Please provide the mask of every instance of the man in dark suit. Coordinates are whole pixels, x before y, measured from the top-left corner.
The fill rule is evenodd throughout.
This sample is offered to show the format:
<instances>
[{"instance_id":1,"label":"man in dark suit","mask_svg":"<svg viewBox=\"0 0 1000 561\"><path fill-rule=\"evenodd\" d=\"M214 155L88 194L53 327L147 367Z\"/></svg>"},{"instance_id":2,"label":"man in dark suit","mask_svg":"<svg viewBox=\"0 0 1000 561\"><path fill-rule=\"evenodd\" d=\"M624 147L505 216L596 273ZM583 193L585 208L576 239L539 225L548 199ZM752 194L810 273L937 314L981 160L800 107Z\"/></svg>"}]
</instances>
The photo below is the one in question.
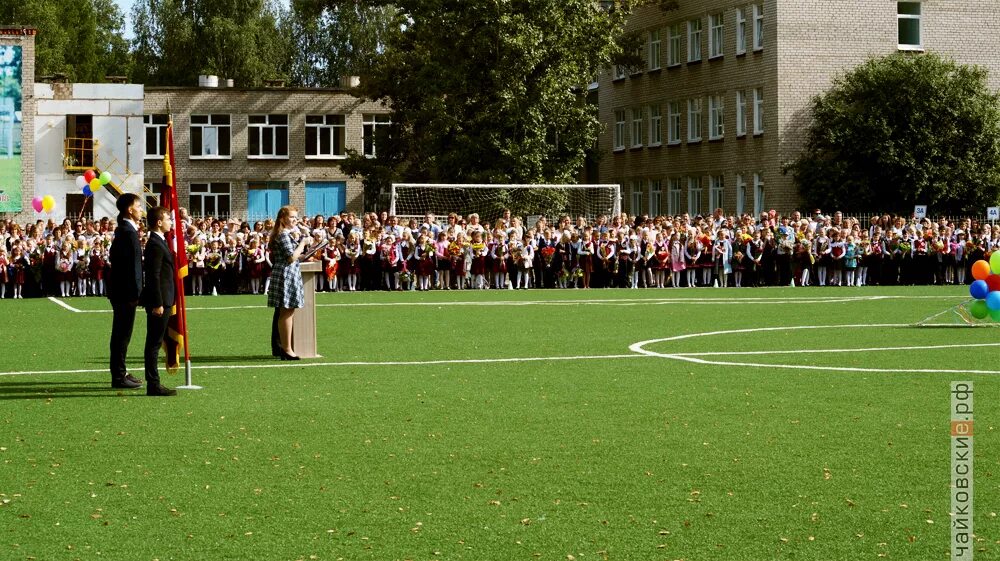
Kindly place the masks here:
<instances>
[{"instance_id":1,"label":"man in dark suit","mask_svg":"<svg viewBox=\"0 0 1000 561\"><path fill-rule=\"evenodd\" d=\"M112 388L132 389L141 387L141 382L126 371L126 356L134 325L135 313L140 294L142 282L142 267L138 225L143 213L143 201L137 194L125 193L118 198L116 205L119 212L118 223L109 253L109 260L111 268L108 286L108 296L113 309L113 322L110 340L110 368Z\"/></svg>"},{"instance_id":2,"label":"man in dark suit","mask_svg":"<svg viewBox=\"0 0 1000 561\"><path fill-rule=\"evenodd\" d=\"M160 206L152 208L147 217L147 224L150 235L145 248L144 257L145 275L140 300L147 312L147 330L144 351L145 378L147 385L147 396L176 396L176 390L161 385L157 365L159 354L167 328L171 309L175 302L176 287L173 255L166 243L165 236L172 228L172 218L169 210Z\"/></svg>"}]
</instances>

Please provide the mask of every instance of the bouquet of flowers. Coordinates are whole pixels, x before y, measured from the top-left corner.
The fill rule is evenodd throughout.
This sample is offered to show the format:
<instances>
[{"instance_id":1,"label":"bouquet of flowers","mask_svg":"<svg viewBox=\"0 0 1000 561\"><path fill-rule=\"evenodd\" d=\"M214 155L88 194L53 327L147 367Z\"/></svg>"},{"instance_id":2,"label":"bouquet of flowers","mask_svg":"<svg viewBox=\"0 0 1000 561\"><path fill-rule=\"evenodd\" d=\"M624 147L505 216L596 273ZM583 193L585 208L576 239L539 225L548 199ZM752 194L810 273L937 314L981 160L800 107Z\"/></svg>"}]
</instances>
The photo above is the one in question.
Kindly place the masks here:
<instances>
[{"instance_id":1,"label":"bouquet of flowers","mask_svg":"<svg viewBox=\"0 0 1000 561\"><path fill-rule=\"evenodd\" d=\"M434 258L435 254L435 246L431 243L426 243L423 247L423 259L430 260Z\"/></svg>"},{"instance_id":2,"label":"bouquet of flowers","mask_svg":"<svg viewBox=\"0 0 1000 561\"><path fill-rule=\"evenodd\" d=\"M359 251L354 246L347 248L346 253L351 262L352 266L356 260L359 255Z\"/></svg>"},{"instance_id":3,"label":"bouquet of flowers","mask_svg":"<svg viewBox=\"0 0 1000 561\"><path fill-rule=\"evenodd\" d=\"M513 249L511 253L512 253L512 258L515 263L520 263L523 259L522 254L523 248L519 246Z\"/></svg>"},{"instance_id":4,"label":"bouquet of flowers","mask_svg":"<svg viewBox=\"0 0 1000 561\"><path fill-rule=\"evenodd\" d=\"M60 259L57 266L58 270L62 273L66 273L70 272L71 268L71 264L69 260L65 259Z\"/></svg>"},{"instance_id":5,"label":"bouquet of flowers","mask_svg":"<svg viewBox=\"0 0 1000 561\"><path fill-rule=\"evenodd\" d=\"M235 267L240 255L240 250L236 249L231 250L227 252L225 256L225 260L228 267Z\"/></svg>"},{"instance_id":6,"label":"bouquet of flowers","mask_svg":"<svg viewBox=\"0 0 1000 561\"><path fill-rule=\"evenodd\" d=\"M744 253L740 251L736 251L733 256L734 261L738 263L743 261L744 257Z\"/></svg>"},{"instance_id":7,"label":"bouquet of flowers","mask_svg":"<svg viewBox=\"0 0 1000 561\"><path fill-rule=\"evenodd\" d=\"M548 246L540 250L541 255L546 266L548 266L551 264L555 251L555 247Z\"/></svg>"},{"instance_id":8,"label":"bouquet of flowers","mask_svg":"<svg viewBox=\"0 0 1000 561\"><path fill-rule=\"evenodd\" d=\"M570 276L570 272L566 269L564 268L560 270L558 275L561 282L565 283L569 278Z\"/></svg>"},{"instance_id":9,"label":"bouquet of flowers","mask_svg":"<svg viewBox=\"0 0 1000 561\"><path fill-rule=\"evenodd\" d=\"M584 274L582 269L578 267L574 269L572 274L574 278L583 278Z\"/></svg>"},{"instance_id":10,"label":"bouquet of flowers","mask_svg":"<svg viewBox=\"0 0 1000 561\"><path fill-rule=\"evenodd\" d=\"M899 251L903 253L906 257L909 255L912 249L912 244L908 241L900 241L897 247L898 247Z\"/></svg>"},{"instance_id":11,"label":"bouquet of flowers","mask_svg":"<svg viewBox=\"0 0 1000 561\"><path fill-rule=\"evenodd\" d=\"M457 259L461 257L463 253L464 249L462 244L457 241L452 241L448 246L448 255L453 259Z\"/></svg>"},{"instance_id":12,"label":"bouquet of flowers","mask_svg":"<svg viewBox=\"0 0 1000 561\"><path fill-rule=\"evenodd\" d=\"M932 248L934 252L940 253L944 252L945 248L945 245L943 241L939 240L937 241L936 241L932 244Z\"/></svg>"},{"instance_id":13,"label":"bouquet of flowers","mask_svg":"<svg viewBox=\"0 0 1000 561\"><path fill-rule=\"evenodd\" d=\"M212 251L214 252L209 253L207 257L207 266L213 269L218 270L222 264L222 256L220 253Z\"/></svg>"},{"instance_id":14,"label":"bouquet of flowers","mask_svg":"<svg viewBox=\"0 0 1000 561\"><path fill-rule=\"evenodd\" d=\"M83 275L89 272L89 257L84 257L77 260L75 267L78 274Z\"/></svg>"},{"instance_id":15,"label":"bouquet of flowers","mask_svg":"<svg viewBox=\"0 0 1000 561\"><path fill-rule=\"evenodd\" d=\"M338 269L339 264L339 260L330 260L327 264L325 268L325 274L328 281L332 281L336 277Z\"/></svg>"},{"instance_id":16,"label":"bouquet of flowers","mask_svg":"<svg viewBox=\"0 0 1000 561\"><path fill-rule=\"evenodd\" d=\"M478 243L470 244L473 251L474 256L478 257L482 257L486 255L487 251L485 243Z\"/></svg>"},{"instance_id":17,"label":"bouquet of flowers","mask_svg":"<svg viewBox=\"0 0 1000 561\"><path fill-rule=\"evenodd\" d=\"M376 253L376 244L375 240L369 239L365 239L364 244L364 253L368 255L372 255Z\"/></svg>"},{"instance_id":18,"label":"bouquet of flowers","mask_svg":"<svg viewBox=\"0 0 1000 561\"><path fill-rule=\"evenodd\" d=\"M405 269L400 273L399 278L400 282L405 283L410 283L413 279L413 274Z\"/></svg>"}]
</instances>

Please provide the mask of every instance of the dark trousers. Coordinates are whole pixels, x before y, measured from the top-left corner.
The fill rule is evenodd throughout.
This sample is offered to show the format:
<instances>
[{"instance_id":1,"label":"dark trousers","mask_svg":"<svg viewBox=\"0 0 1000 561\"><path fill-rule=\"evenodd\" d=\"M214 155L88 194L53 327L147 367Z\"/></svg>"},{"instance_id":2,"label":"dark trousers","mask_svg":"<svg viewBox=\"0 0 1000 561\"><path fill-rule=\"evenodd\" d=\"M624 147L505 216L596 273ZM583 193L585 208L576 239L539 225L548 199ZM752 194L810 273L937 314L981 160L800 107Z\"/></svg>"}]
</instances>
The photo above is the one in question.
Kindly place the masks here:
<instances>
[{"instance_id":1,"label":"dark trousers","mask_svg":"<svg viewBox=\"0 0 1000 561\"><path fill-rule=\"evenodd\" d=\"M113 382L123 380L127 372L126 361L126 356L134 326L136 306L132 304L112 302L113 312L113 321L110 342L110 371Z\"/></svg>"},{"instance_id":2,"label":"dark trousers","mask_svg":"<svg viewBox=\"0 0 1000 561\"><path fill-rule=\"evenodd\" d=\"M278 325L279 314L280 308L275 307L272 322L271 339L272 355L279 356L282 351L279 338Z\"/></svg>"},{"instance_id":3,"label":"dark trousers","mask_svg":"<svg viewBox=\"0 0 1000 561\"><path fill-rule=\"evenodd\" d=\"M147 383L147 387L154 387L158 385L160 381L157 365L160 351L168 325L169 319L169 310L165 310L163 315L157 316L147 311L147 328L144 352L145 379Z\"/></svg>"}]
</instances>

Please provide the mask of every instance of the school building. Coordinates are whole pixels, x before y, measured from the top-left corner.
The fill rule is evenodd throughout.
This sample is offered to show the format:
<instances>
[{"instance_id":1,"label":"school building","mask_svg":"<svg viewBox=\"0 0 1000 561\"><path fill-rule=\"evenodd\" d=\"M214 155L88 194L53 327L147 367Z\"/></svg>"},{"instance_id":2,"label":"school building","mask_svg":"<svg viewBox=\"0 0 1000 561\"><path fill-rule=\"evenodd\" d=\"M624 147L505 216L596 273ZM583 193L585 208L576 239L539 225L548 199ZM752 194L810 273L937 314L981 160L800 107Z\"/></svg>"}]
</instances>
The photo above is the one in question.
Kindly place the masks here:
<instances>
[{"instance_id":1,"label":"school building","mask_svg":"<svg viewBox=\"0 0 1000 561\"><path fill-rule=\"evenodd\" d=\"M600 182L621 184L624 209L634 214L705 214L720 206L728 213L759 212L770 209L788 212L802 203L790 175L783 174L783 166L795 160L804 145L811 98L827 90L835 77L871 58L903 50L916 56L932 50L962 63L980 65L990 70L990 88L1000 89L1000 2L993 0L779 0L679 0L677 10L664 11L655 5L637 9L626 26L643 37L643 66L638 69L612 68L598 76L599 117L605 128L599 139Z\"/></svg>"}]
</instances>

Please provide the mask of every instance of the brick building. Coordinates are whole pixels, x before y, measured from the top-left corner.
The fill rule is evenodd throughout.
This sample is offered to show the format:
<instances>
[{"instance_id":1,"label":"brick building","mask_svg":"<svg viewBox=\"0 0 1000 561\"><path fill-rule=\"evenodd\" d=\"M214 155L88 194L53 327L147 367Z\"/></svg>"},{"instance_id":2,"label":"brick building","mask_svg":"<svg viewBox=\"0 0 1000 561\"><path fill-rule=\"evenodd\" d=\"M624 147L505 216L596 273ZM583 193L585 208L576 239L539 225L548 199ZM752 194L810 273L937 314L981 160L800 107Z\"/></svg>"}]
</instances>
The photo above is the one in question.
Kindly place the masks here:
<instances>
[{"instance_id":1,"label":"brick building","mask_svg":"<svg viewBox=\"0 0 1000 561\"><path fill-rule=\"evenodd\" d=\"M360 179L348 178L338 166L350 149L374 156L371 134L375 127L388 124L388 109L381 104L359 100L346 89L300 89L279 87L254 89L205 87L146 87L144 108L146 127L145 165L144 174L147 187L155 192L163 172L162 164L168 113L173 115L179 199L195 215L231 216L256 220L274 216L281 204L295 204L304 215L331 214L343 210L362 211L363 191Z\"/></svg>"},{"instance_id":2,"label":"brick building","mask_svg":"<svg viewBox=\"0 0 1000 561\"><path fill-rule=\"evenodd\" d=\"M720 206L730 213L790 210L801 203L790 175L782 174L782 167L795 159L803 147L811 98L829 88L833 78L870 58L904 50L915 53L934 51L962 63L984 65L990 72L990 88L1000 89L1000 2L993 0L832 0L819 2L814 0L679 0L679 9L665 12L654 6L638 9L627 25L644 39L643 67L634 73L615 67L599 76L599 115L606 128L599 141L601 183L621 183L625 209L634 214L704 214Z\"/></svg>"}]
</instances>

